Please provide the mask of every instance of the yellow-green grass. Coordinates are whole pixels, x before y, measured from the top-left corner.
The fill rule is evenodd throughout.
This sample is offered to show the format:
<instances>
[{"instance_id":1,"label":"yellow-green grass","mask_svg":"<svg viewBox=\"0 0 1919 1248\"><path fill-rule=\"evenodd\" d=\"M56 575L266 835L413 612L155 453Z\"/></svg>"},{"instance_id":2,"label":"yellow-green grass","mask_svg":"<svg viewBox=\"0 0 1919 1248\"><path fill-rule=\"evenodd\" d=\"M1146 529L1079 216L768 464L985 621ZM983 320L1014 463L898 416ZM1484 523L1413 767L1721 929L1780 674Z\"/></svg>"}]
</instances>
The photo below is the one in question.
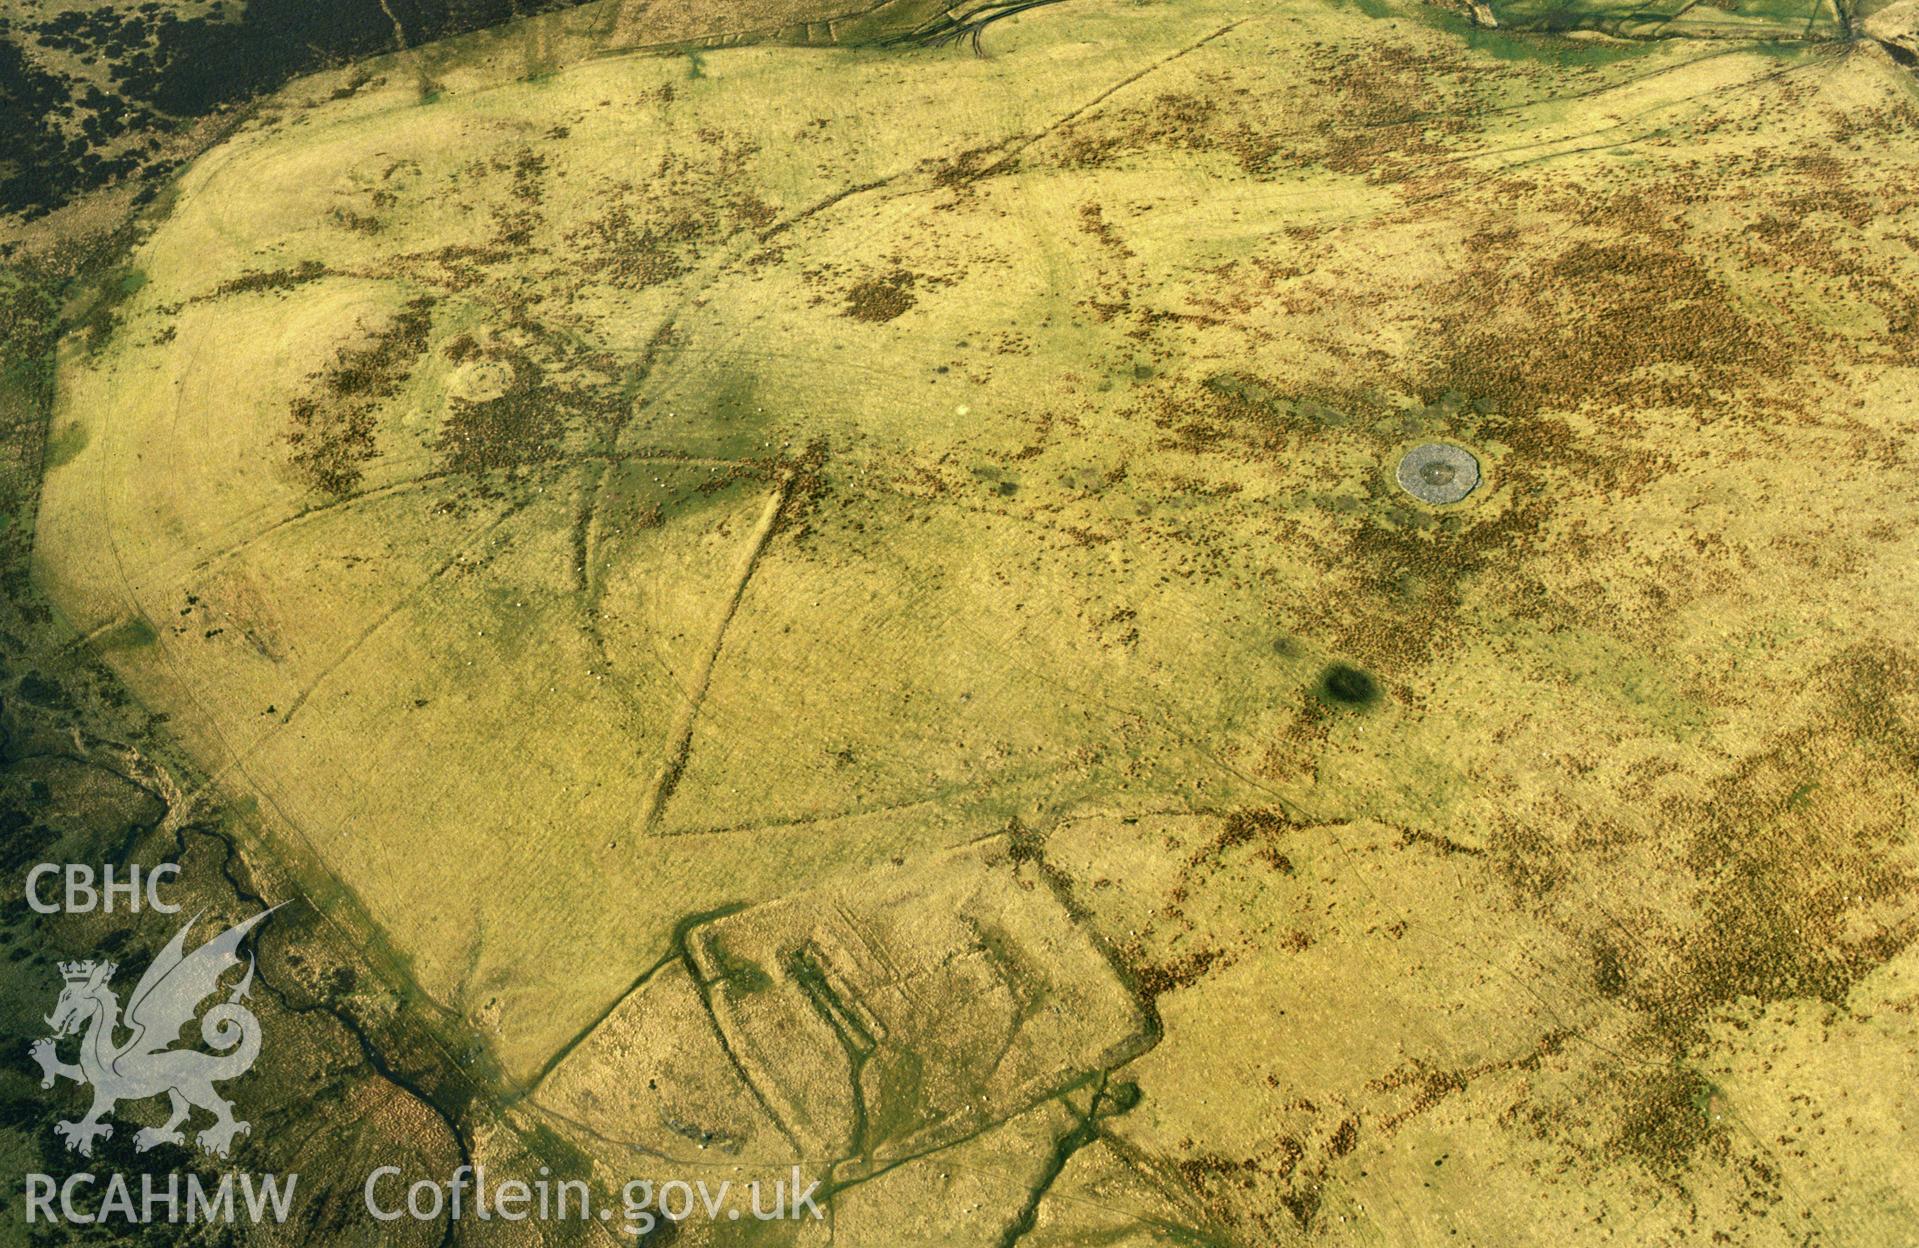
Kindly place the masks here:
<instances>
[{"instance_id":1,"label":"yellow-green grass","mask_svg":"<svg viewBox=\"0 0 1919 1248\"><path fill-rule=\"evenodd\" d=\"M303 82L186 174L108 341L64 353L56 427L79 429L47 479L37 571L77 631L121 639L106 655L226 787L261 799L263 833L315 882L344 886L429 995L467 1019L520 1086L612 1008L689 913L778 895L1020 822L1165 1023L1160 1046L1136 1064L1143 1105L1060 1173L1061 1196L1140 1184L1139 1218L1254 1243L1316 1227L1334 1242L1446 1242L1431 1210L1471 1207L1478 1241L1600 1242L1621 1221L1682 1243L1686 1191L1757 1244L1779 1225L1882 1229L1898 1127L1784 1147L1759 1127L1795 1113L1737 1021L1752 1014L1828 1064L1802 1014L1912 991L1889 937L1909 921L1916 551L1904 434L1916 403L1910 77L1878 50L1667 41L1587 59L1541 37L1464 31L1418 7L1063 5L993 27L989 55L766 49L557 62L529 80L509 30L435 51L432 93L398 72L338 99L334 77ZM1430 437L1473 447L1487 482L1443 515L1395 492L1396 455ZM1323 684L1333 663L1369 672L1378 698L1344 702ZM1853 1038L1881 1064L1899 1036L1862 1022ZM1055 1205L1034 1232L1072 1243L1073 1206ZM1749 1181L1787 1212L1771 1223L1738 1205ZM1449 1138L1484 1170L1432 1165Z\"/></svg>"}]
</instances>

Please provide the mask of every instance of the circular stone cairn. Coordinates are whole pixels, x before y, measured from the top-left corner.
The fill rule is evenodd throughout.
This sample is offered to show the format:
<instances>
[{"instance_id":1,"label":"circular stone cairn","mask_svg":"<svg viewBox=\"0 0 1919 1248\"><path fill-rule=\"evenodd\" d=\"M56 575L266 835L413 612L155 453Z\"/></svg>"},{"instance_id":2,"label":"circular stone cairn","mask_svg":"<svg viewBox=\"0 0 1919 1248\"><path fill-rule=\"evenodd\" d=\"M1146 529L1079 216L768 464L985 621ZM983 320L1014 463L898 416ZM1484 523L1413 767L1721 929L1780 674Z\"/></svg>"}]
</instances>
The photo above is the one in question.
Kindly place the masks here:
<instances>
[{"instance_id":1,"label":"circular stone cairn","mask_svg":"<svg viewBox=\"0 0 1919 1248\"><path fill-rule=\"evenodd\" d=\"M1428 443L1415 447L1404 455L1397 466L1396 477L1400 486L1421 501L1435 505L1446 505L1460 502L1477 487L1481 479L1478 462L1473 455L1460 447L1441 443Z\"/></svg>"}]
</instances>

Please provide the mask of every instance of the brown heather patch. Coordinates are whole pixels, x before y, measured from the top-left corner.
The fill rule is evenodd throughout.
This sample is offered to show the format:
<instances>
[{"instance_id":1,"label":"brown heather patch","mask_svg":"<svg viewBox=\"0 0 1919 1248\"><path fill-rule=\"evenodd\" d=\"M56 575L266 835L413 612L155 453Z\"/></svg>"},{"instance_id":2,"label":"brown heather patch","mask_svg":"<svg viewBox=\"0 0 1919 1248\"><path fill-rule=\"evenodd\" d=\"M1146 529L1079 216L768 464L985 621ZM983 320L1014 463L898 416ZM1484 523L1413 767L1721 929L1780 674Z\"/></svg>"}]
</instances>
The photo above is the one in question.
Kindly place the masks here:
<instances>
[{"instance_id":1,"label":"brown heather patch","mask_svg":"<svg viewBox=\"0 0 1919 1248\"><path fill-rule=\"evenodd\" d=\"M1314 45L1303 54L1310 74L1304 91L1277 99L1262 71L1221 70L1201 74L1198 89L1160 93L1144 103L1104 109L1060 129L1056 160L1068 169L1107 166L1129 155L1157 149L1217 153L1228 158L1246 175L1264 177L1312 164L1379 183L1426 184L1451 175L1439 162L1455 140L1480 128L1473 107L1486 97L1481 81L1504 71L1465 60L1450 48L1427 50L1407 44L1373 44L1351 49Z\"/></svg>"},{"instance_id":2,"label":"brown heather patch","mask_svg":"<svg viewBox=\"0 0 1919 1248\"><path fill-rule=\"evenodd\" d=\"M1215 1153L1191 1153L1173 1164L1188 1192L1220 1223L1249 1217L1263 1234L1272 1234L1276 1229L1267 1215L1248 1207L1255 1204L1252 1193L1290 1175L1304 1152L1303 1146L1290 1137L1284 1137L1275 1150L1279 1157L1277 1164L1263 1164L1256 1158L1237 1158ZM1181 1143L1186 1150L1196 1149L1196 1141L1186 1140Z\"/></svg>"},{"instance_id":3,"label":"brown heather patch","mask_svg":"<svg viewBox=\"0 0 1919 1248\"><path fill-rule=\"evenodd\" d=\"M785 498L775 519L770 536L785 538L795 543L804 543L812 536L816 517L825 502L828 492L826 468L829 455L826 439L815 437L798 453L782 453L774 463L751 468L769 480L785 479Z\"/></svg>"},{"instance_id":4,"label":"brown heather patch","mask_svg":"<svg viewBox=\"0 0 1919 1248\"><path fill-rule=\"evenodd\" d=\"M1857 107L1829 112L1827 118L1831 135L1835 144L1853 149L1863 140L1891 140L1897 144L1907 143L1914 132L1919 132L1919 106L1909 97L1889 93L1883 104L1871 107Z\"/></svg>"},{"instance_id":5,"label":"brown heather patch","mask_svg":"<svg viewBox=\"0 0 1919 1248\"><path fill-rule=\"evenodd\" d=\"M1404 44L1379 44L1346 53L1322 52L1311 58L1313 99L1325 102L1331 113L1318 121L1311 157L1335 172L1361 176L1373 182L1402 182L1415 175L1432 175L1432 161L1449 153L1448 142L1480 128L1474 114L1483 98L1482 79L1499 76L1500 70L1465 60L1452 50L1426 51Z\"/></svg>"},{"instance_id":6,"label":"brown heather patch","mask_svg":"<svg viewBox=\"0 0 1919 1248\"><path fill-rule=\"evenodd\" d=\"M1233 812L1226 816L1223 829L1204 846L1190 855L1187 865L1188 869L1207 867L1216 868L1221 864L1222 855L1234 848L1257 841L1266 841L1268 852L1277 852L1272 848L1298 826L1290 817L1277 810L1244 810ZM1276 859L1267 858L1268 863L1276 865Z\"/></svg>"},{"instance_id":7,"label":"brown heather patch","mask_svg":"<svg viewBox=\"0 0 1919 1248\"><path fill-rule=\"evenodd\" d=\"M1419 297L1434 310L1406 373L1379 382L1432 399L1418 425L1482 448L1499 447L1499 508L1433 515L1402 501L1383 480L1369 487L1370 497L1315 553L1333 587L1314 617L1293 622L1322 636L1344 657L1390 680L1402 676L1459 641L1461 593L1475 579L1496 578L1507 609L1523 614L1574 609L1576 616L1608 611L1608 605L1549 602L1545 585L1526 571L1530 556L1544 553L1543 526L1570 489L1581 496L1633 494L1671 469L1670 452L1644 438L1636 410L1677 405L1715 416L1741 411L1734 401L1768 387L1778 394L1812 332L1796 337L1743 316L1724 284L1691 255L1669 208L1636 196L1604 198L1555 232L1572 234L1571 244L1529 252L1511 229L1474 237L1464 265L1428 284ZM1364 389L1289 396L1285 383L1246 374L1221 374L1198 386L1156 396L1148 413L1183 450L1291 464L1314 443L1357 441L1383 460L1406 435L1406 415ZM1599 429L1588 435L1568 413L1576 409ZM1623 229L1597 233L1609 213Z\"/></svg>"},{"instance_id":8,"label":"brown heather patch","mask_svg":"<svg viewBox=\"0 0 1919 1248\"><path fill-rule=\"evenodd\" d=\"M1833 723L1851 731L1861 743L1883 751L1891 768L1909 773L1919 772L1919 662L1906 651L1870 644L1854 647L1821 672L1821 684L1833 708Z\"/></svg>"},{"instance_id":9,"label":"brown heather patch","mask_svg":"<svg viewBox=\"0 0 1919 1248\"><path fill-rule=\"evenodd\" d=\"M1693 919L1670 926L1638 924L1623 944L1613 932L1589 936L1596 991L1630 1011L1638 1026L1630 1052L1597 1071L1587 1101L1605 1107L1611 1128L1595 1164L1631 1159L1668 1184L1681 1189L1702 1151L1730 1162L1732 1137L1712 1116L1716 1090L1693 1066L1716 1012L1733 1003L1811 999L1842 1007L1856 983L1905 949L1919 934L1909 903L1919 882L1904 863L1906 790L1919 758L1919 663L1908 651L1863 643L1826 664L1812 679L1826 707L1811 723L1790 729L1696 798L1666 800L1659 819L1673 845L1671 871L1694 884ZM1566 881L1566 868L1543 834L1509 830L1494 842L1510 883L1537 898ZM1779 1177L1744 1161L1749 1198L1775 1203ZM1542 1139L1556 1134L1554 1111L1539 1109L1525 1116ZM1568 809L1551 817L1569 823L1581 814Z\"/></svg>"},{"instance_id":10,"label":"brown heather patch","mask_svg":"<svg viewBox=\"0 0 1919 1248\"><path fill-rule=\"evenodd\" d=\"M915 297L912 291L917 279L916 275L902 269L895 269L889 273L859 282L847 292L845 306L841 315L870 323L883 323L897 318L913 306Z\"/></svg>"},{"instance_id":11,"label":"brown heather patch","mask_svg":"<svg viewBox=\"0 0 1919 1248\"><path fill-rule=\"evenodd\" d=\"M647 288L683 277L715 244L742 234L759 235L775 223L777 208L754 193L751 163L758 147L709 128L698 132L703 145L691 154L663 152L644 184L623 184L601 194L610 207L566 236L580 272L627 288Z\"/></svg>"},{"instance_id":12,"label":"brown heather patch","mask_svg":"<svg viewBox=\"0 0 1919 1248\"><path fill-rule=\"evenodd\" d=\"M1013 140L998 142L965 150L955 155L930 161L924 166L933 184L953 192L952 199L940 206L942 210L950 210L970 194L976 183L986 178L1011 171L1019 165L1017 153L1007 154Z\"/></svg>"},{"instance_id":13,"label":"brown heather patch","mask_svg":"<svg viewBox=\"0 0 1919 1248\"><path fill-rule=\"evenodd\" d=\"M335 207L329 214L329 219L342 228L358 233L369 234L377 234L383 230L384 224L380 218L371 214L363 214L350 209Z\"/></svg>"},{"instance_id":14,"label":"brown heather patch","mask_svg":"<svg viewBox=\"0 0 1919 1248\"><path fill-rule=\"evenodd\" d=\"M1666 981L1635 985L1635 992L1666 1031L1684 1036L1718 1005L1743 997L1766 1001L1806 997L1840 1004L1856 982L1919 936L1908 902L1919 882L1901 859L1906 835L1901 796L1919 763L1919 666L1907 652L1864 644L1830 662L1816 677L1828 709L1821 721L1780 734L1768 750L1749 759L1698 801L1669 801L1666 814L1674 826L1689 829L1684 862L1699 883L1700 926L1674 937L1682 972Z\"/></svg>"},{"instance_id":15,"label":"brown heather patch","mask_svg":"<svg viewBox=\"0 0 1919 1248\"><path fill-rule=\"evenodd\" d=\"M1682 1178L1702 1146L1712 1145L1715 1152L1723 1155L1727 1142L1724 1129L1712 1121L1708 1108L1714 1090L1703 1076L1677 1061L1669 1064L1620 1064L1613 1072L1612 1096L1620 1118L1609 1145L1617 1153L1637 1160L1654 1174L1673 1182Z\"/></svg>"},{"instance_id":16,"label":"brown heather patch","mask_svg":"<svg viewBox=\"0 0 1919 1248\"><path fill-rule=\"evenodd\" d=\"M1580 471L1598 487L1628 472L1629 453L1600 456L1575 445L1565 423L1543 418L1509 419L1449 396L1427 410L1428 419L1473 445L1501 444L1513 448L1501 477L1513 496L1505 507L1486 515L1430 515L1377 482L1368 500L1328 534L1307 528L1300 548L1320 565L1328 591L1296 605L1292 626L1325 639L1330 651L1388 681L1401 678L1459 640L1461 595L1469 581L1486 574L1501 575L1509 609L1523 612L1544 607L1544 587L1521 571L1550 507L1545 481L1555 472ZM1358 393L1308 398L1283 398L1278 384L1243 374L1229 374L1155 396L1150 415L1186 451L1236 455L1291 472L1302 451L1320 442L1358 443L1382 461L1402 439L1405 414ZM1306 743L1324 732L1323 713L1310 707L1287 734ZM1651 464L1630 469L1651 475Z\"/></svg>"},{"instance_id":17,"label":"brown heather patch","mask_svg":"<svg viewBox=\"0 0 1919 1248\"><path fill-rule=\"evenodd\" d=\"M1076 121L1058 131L1057 163L1066 168L1105 167L1127 156L1158 149L1225 154L1246 174L1257 176L1275 173L1295 162L1292 147L1296 134L1267 120L1261 111L1272 104L1266 90L1238 85L1230 74L1211 74L1200 92L1164 92L1144 103L1105 110Z\"/></svg>"},{"instance_id":18,"label":"brown heather patch","mask_svg":"<svg viewBox=\"0 0 1919 1248\"><path fill-rule=\"evenodd\" d=\"M187 302L200 302L233 294L287 290L323 277L329 272L322 262L308 259L291 268L247 273L222 283L205 294L194 297Z\"/></svg>"},{"instance_id":19,"label":"brown heather patch","mask_svg":"<svg viewBox=\"0 0 1919 1248\"><path fill-rule=\"evenodd\" d=\"M1428 284L1420 297L1434 309L1408 374L1385 382L1446 409L1424 426L1479 447L1499 447L1500 508L1433 516L1400 503L1388 485L1375 483L1373 502L1342 527L1340 546L1320 553L1327 577L1346 592L1324 596L1323 618L1310 622L1347 657L1392 680L1459 642L1461 593L1474 580L1496 585L1509 613L1589 617L1624 611L1633 627L1658 625L1644 610L1661 616L1704 584L1679 583L1648 594L1641 610L1613 599L1583 604L1556 599L1527 568L1547 552L1561 562L1605 555L1568 547L1587 539L1557 536L1548 552L1545 526L1565 498L1636 494L1671 470L1675 452L1649 439L1640 411L1689 408L1700 419L1758 420L1754 398L1766 399L1766 420L1789 419L1808 399L1794 390L1790 371L1830 342L1828 333L1805 322L1784 326L1747 317L1730 290L1696 254L1671 202L1645 194L1598 196L1552 232L1569 240L1546 248L1505 231L1475 237L1462 266ZM1232 430L1233 440L1274 454L1308 430L1302 403L1278 404L1266 393L1229 395L1211 411L1212 426ZM1352 413L1350 437L1368 437L1376 454L1390 454L1394 437L1369 432L1379 405L1357 394L1332 400Z\"/></svg>"},{"instance_id":20,"label":"brown heather patch","mask_svg":"<svg viewBox=\"0 0 1919 1248\"><path fill-rule=\"evenodd\" d=\"M1081 205L1078 211L1081 230L1096 239L1121 257L1130 258L1134 254L1117 231L1105 218L1101 206L1093 201Z\"/></svg>"},{"instance_id":21,"label":"brown heather patch","mask_svg":"<svg viewBox=\"0 0 1919 1248\"><path fill-rule=\"evenodd\" d=\"M1162 92L1147 103L1103 110L1063 126L1056 134L1061 146L1058 163L1068 168L1091 168L1107 166L1123 156L1163 146L1196 151L1211 146L1213 128L1207 125L1218 107L1215 101L1198 95Z\"/></svg>"},{"instance_id":22,"label":"brown heather patch","mask_svg":"<svg viewBox=\"0 0 1919 1248\"><path fill-rule=\"evenodd\" d=\"M1390 1132L1404 1121L1429 1111L1446 1098L1466 1089L1470 1080L1467 1073L1444 1069L1418 1058L1412 1058L1408 1063L1370 1081L1368 1085L1369 1092L1393 1094L1400 1098L1396 1110L1381 1120L1380 1129Z\"/></svg>"},{"instance_id":23,"label":"brown heather patch","mask_svg":"<svg viewBox=\"0 0 1919 1248\"><path fill-rule=\"evenodd\" d=\"M1177 1162L1175 1167L1194 1198L1219 1222L1244 1225L1254 1243L1288 1242L1301 1231L1310 1229L1322 1202L1329 1162L1357 1143L1357 1122L1345 1118L1333 1130L1331 1139L1323 1142L1304 1141L1292 1135L1282 1135L1251 1157L1235 1158L1215 1153L1195 1153ZM1186 1149L1195 1148L1195 1141L1182 1141Z\"/></svg>"},{"instance_id":24,"label":"brown heather patch","mask_svg":"<svg viewBox=\"0 0 1919 1248\"><path fill-rule=\"evenodd\" d=\"M486 354L507 364L512 377L502 394L483 400L451 399L446 417L434 444L449 470L480 474L550 457L556 449L561 429L560 412L568 406L567 397L548 384L543 368L522 353L496 348Z\"/></svg>"},{"instance_id":25,"label":"brown heather patch","mask_svg":"<svg viewBox=\"0 0 1919 1248\"><path fill-rule=\"evenodd\" d=\"M1136 995L1142 1004L1150 1008L1155 1000L1164 993L1194 985L1217 965L1231 965L1222 949L1203 948L1164 962L1138 965L1133 973Z\"/></svg>"},{"instance_id":26,"label":"brown heather patch","mask_svg":"<svg viewBox=\"0 0 1919 1248\"><path fill-rule=\"evenodd\" d=\"M571 236L568 241L587 248L580 265L582 271L622 287L640 289L663 284L684 275L690 262L690 245L701 235L697 220L683 215L660 223L636 221L630 208L618 204Z\"/></svg>"},{"instance_id":27,"label":"brown heather patch","mask_svg":"<svg viewBox=\"0 0 1919 1248\"><path fill-rule=\"evenodd\" d=\"M1467 266L1427 287L1426 300L1439 311L1427 330L1430 363L1411 388L1422 394L1462 393L1482 400L1512 419L1599 403L1626 410L1663 406L1709 407L1758 382L1781 380L1798 350L1780 329L1746 318L1724 282L1690 252L1688 231L1674 223L1671 203L1637 193L1600 197L1572 223L1569 242L1514 252L1524 242L1508 233L1484 236L1469 248Z\"/></svg>"},{"instance_id":28,"label":"brown heather patch","mask_svg":"<svg viewBox=\"0 0 1919 1248\"><path fill-rule=\"evenodd\" d=\"M504 366L508 378L498 394L483 398L448 395L446 411L433 441L444 471L477 474L510 469L558 457L568 432L579 435L587 446L613 446L632 409L624 379L630 366L570 335L558 333L521 311L480 334L463 333L444 342L439 352L453 364L488 360Z\"/></svg>"},{"instance_id":29,"label":"brown heather patch","mask_svg":"<svg viewBox=\"0 0 1919 1248\"><path fill-rule=\"evenodd\" d=\"M339 351L333 365L309 377L310 393L291 401L286 440L293 450L289 463L296 478L311 489L338 496L350 493L360 482L363 464L374 455L378 407L397 393L426 346L434 300L424 296L413 299L367 346Z\"/></svg>"}]
</instances>

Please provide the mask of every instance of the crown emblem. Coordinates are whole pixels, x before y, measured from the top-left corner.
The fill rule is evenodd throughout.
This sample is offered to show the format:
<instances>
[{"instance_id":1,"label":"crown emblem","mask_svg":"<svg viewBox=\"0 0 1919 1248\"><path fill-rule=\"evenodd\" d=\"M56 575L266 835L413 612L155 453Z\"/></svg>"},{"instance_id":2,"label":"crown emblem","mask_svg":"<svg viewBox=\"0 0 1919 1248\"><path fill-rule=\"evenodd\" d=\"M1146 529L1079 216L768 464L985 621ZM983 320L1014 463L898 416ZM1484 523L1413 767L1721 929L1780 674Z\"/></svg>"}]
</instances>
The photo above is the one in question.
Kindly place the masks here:
<instances>
[{"instance_id":1,"label":"crown emblem","mask_svg":"<svg viewBox=\"0 0 1919 1248\"><path fill-rule=\"evenodd\" d=\"M104 967L104 974L102 978L110 977L116 965L111 963L101 964L91 960L73 962L60 962L59 967L60 972L65 980L70 983L85 982L94 976L95 971Z\"/></svg>"}]
</instances>

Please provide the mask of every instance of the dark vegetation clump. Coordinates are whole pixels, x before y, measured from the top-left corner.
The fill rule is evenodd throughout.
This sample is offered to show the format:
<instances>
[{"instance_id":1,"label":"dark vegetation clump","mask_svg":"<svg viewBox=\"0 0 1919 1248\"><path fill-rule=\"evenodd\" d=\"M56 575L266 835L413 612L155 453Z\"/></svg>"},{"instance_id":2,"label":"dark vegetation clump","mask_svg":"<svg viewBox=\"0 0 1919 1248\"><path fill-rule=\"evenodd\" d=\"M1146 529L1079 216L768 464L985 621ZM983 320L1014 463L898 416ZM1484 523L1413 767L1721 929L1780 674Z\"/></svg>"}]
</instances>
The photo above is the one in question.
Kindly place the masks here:
<instances>
[{"instance_id":1,"label":"dark vegetation clump","mask_svg":"<svg viewBox=\"0 0 1919 1248\"><path fill-rule=\"evenodd\" d=\"M221 283L206 295L197 297L196 301L241 293L288 290L325 275L327 267L319 261L308 259L293 267L246 273Z\"/></svg>"},{"instance_id":2,"label":"dark vegetation clump","mask_svg":"<svg viewBox=\"0 0 1919 1248\"><path fill-rule=\"evenodd\" d=\"M913 306L915 299L912 290L916 276L903 270L896 270L883 276L866 280L855 285L848 293L842 315L865 322L880 323L894 320Z\"/></svg>"},{"instance_id":3,"label":"dark vegetation clump","mask_svg":"<svg viewBox=\"0 0 1919 1248\"><path fill-rule=\"evenodd\" d=\"M1670 1177L1683 1172L1701 1146L1720 1135L1709 1113L1715 1089L1701 1074L1683 1065L1675 1064L1639 1068L1627 1077L1623 1119L1613 1142L1621 1153L1635 1158L1654 1173Z\"/></svg>"},{"instance_id":4,"label":"dark vegetation clump","mask_svg":"<svg viewBox=\"0 0 1919 1248\"><path fill-rule=\"evenodd\" d=\"M1173 990L1192 986L1205 976L1224 955L1220 949L1202 948L1164 962L1139 967L1134 973L1136 998L1144 1005L1149 1006L1160 996Z\"/></svg>"},{"instance_id":5,"label":"dark vegetation clump","mask_svg":"<svg viewBox=\"0 0 1919 1248\"><path fill-rule=\"evenodd\" d=\"M374 456L378 406L395 395L425 348L431 324L432 298L423 296L410 301L392 323L364 347L340 350L333 364L310 378L314 389L291 403L287 440L294 450L289 463L297 479L312 489L335 496L347 495L359 485L364 463Z\"/></svg>"},{"instance_id":6,"label":"dark vegetation clump","mask_svg":"<svg viewBox=\"0 0 1919 1248\"><path fill-rule=\"evenodd\" d=\"M156 179L170 173L183 155L174 139L201 118L275 90L298 75L545 11L569 7L578 0L294 0L247 0L233 17L217 8L202 16L188 16L156 3L77 7L25 6L24 14L0 26L0 215L43 216L79 195L134 178ZM82 73L64 73L56 67L71 61L104 69L105 88Z\"/></svg>"},{"instance_id":7,"label":"dark vegetation clump","mask_svg":"<svg viewBox=\"0 0 1919 1248\"><path fill-rule=\"evenodd\" d=\"M1357 708L1364 708L1375 704L1380 699L1380 691L1376 681L1364 671L1344 663L1331 664L1322 674L1318 689L1325 699L1335 704Z\"/></svg>"},{"instance_id":8,"label":"dark vegetation clump","mask_svg":"<svg viewBox=\"0 0 1919 1248\"><path fill-rule=\"evenodd\" d=\"M510 366L512 377L502 394L483 400L454 399L436 444L450 470L477 473L514 467L550 454L561 431L557 412L569 406L566 396L556 393L538 364L517 352L495 352Z\"/></svg>"}]
</instances>

